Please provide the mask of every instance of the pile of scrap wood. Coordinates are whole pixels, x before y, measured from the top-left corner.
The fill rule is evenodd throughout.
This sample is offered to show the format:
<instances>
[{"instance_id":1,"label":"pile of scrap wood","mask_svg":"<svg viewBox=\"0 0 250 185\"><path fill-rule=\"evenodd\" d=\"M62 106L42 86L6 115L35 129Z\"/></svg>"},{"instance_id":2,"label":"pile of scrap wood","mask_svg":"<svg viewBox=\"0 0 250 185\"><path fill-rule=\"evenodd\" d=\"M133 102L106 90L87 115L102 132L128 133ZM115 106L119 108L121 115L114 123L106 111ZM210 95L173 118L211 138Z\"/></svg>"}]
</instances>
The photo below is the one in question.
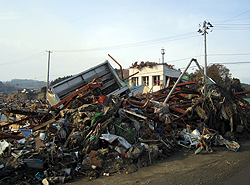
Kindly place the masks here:
<instances>
[{"instance_id":1,"label":"pile of scrap wood","mask_svg":"<svg viewBox=\"0 0 250 185\"><path fill-rule=\"evenodd\" d=\"M242 137L246 137L250 134L249 104L234 94L214 84L207 87L207 93L203 94L203 87L196 82L178 84L167 102L164 101L171 90L172 86L153 93L141 94L136 96L100 95L94 91L102 84L96 83L88 92L88 88L66 97L60 103L53 106L49 109L42 108L38 106L34 109L19 109L9 107L2 109L2 114L6 115L8 121L1 123L0 162L0 183L11 184L45 184L62 183L78 176L86 176L93 178L103 175L107 176L119 172L134 172L140 168L151 164L158 159L171 155L183 148L191 150L196 154L203 152L212 152L214 146L222 145L233 151L237 151L240 147L236 140Z\"/></svg>"}]
</instances>

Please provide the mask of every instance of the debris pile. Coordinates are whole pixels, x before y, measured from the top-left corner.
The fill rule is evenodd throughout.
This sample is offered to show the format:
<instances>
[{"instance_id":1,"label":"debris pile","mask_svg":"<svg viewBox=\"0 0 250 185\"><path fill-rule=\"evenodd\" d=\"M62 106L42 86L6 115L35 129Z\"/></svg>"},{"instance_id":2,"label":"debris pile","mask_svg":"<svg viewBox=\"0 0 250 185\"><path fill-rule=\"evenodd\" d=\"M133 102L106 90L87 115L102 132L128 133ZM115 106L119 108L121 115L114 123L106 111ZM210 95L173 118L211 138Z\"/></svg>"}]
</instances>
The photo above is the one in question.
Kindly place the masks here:
<instances>
[{"instance_id":1,"label":"debris pile","mask_svg":"<svg viewBox=\"0 0 250 185\"><path fill-rule=\"evenodd\" d=\"M195 154L202 152L213 152L213 146L222 145L233 151L237 151L241 147L237 142L237 138L248 136L250 132L249 123L249 104L234 94L214 84L207 87L207 93L204 94L203 86L197 82L179 83L173 92L168 102L163 103L170 91L172 86L153 93L141 94L133 96L110 94L111 95L101 94L97 87L102 86L97 80L86 85L94 88L90 90L86 88L68 96L50 108L38 106L33 109L16 108L10 107L2 109L2 114L7 115L8 121L1 123L0 162L0 184L46 184L63 183L78 176L87 176L91 178L96 178L101 175L108 176L118 172L133 172L142 167L152 164L155 160L169 156L181 148L186 148L193 150ZM11 121L14 116L20 119Z\"/></svg>"}]
</instances>

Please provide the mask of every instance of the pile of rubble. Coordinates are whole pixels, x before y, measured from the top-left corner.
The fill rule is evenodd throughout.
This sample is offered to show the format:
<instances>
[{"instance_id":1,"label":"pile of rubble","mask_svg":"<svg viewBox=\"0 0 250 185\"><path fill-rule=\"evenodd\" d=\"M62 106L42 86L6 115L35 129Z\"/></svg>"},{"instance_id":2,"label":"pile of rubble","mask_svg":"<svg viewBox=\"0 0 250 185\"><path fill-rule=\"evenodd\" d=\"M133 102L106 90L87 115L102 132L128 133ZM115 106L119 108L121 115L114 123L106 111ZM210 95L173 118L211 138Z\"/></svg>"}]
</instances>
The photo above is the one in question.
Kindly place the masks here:
<instances>
[{"instance_id":1,"label":"pile of rubble","mask_svg":"<svg viewBox=\"0 0 250 185\"><path fill-rule=\"evenodd\" d=\"M78 91L74 96L70 95L49 109L40 105L35 108L26 107L18 108L8 107L2 109L2 114L7 115L8 121L1 124L0 161L0 184L46 184L63 183L78 176L87 176L92 179L102 175L108 176L118 172L134 172L140 168L151 164L158 159L166 157L173 154L182 147L190 149L196 154L203 152L213 152L213 146L222 145L233 151L237 151L240 147L236 140L242 137L246 137L250 134L249 113L249 104L245 101L231 92L225 90L215 84L208 86L205 95L202 87L198 82L179 83L171 95L167 103L164 101L169 94L172 86L153 93L141 94L134 96L123 95L119 96L114 94L108 95L97 95L98 89L93 88L89 94L84 91ZM13 121L9 119L13 117L20 117Z\"/></svg>"}]
</instances>

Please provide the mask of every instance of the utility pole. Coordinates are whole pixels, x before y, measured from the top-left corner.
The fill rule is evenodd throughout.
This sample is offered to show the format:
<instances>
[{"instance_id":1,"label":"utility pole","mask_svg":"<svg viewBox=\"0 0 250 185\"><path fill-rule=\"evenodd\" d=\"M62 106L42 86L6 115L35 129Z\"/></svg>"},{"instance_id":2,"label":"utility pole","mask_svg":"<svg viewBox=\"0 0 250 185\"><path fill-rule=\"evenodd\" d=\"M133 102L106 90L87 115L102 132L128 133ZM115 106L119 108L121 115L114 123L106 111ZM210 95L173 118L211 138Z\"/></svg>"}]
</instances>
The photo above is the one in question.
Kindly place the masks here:
<instances>
[{"instance_id":1,"label":"utility pole","mask_svg":"<svg viewBox=\"0 0 250 185\"><path fill-rule=\"evenodd\" d=\"M164 59L165 49L163 48L161 49L162 59L162 63L164 63Z\"/></svg>"},{"instance_id":2,"label":"utility pole","mask_svg":"<svg viewBox=\"0 0 250 185\"><path fill-rule=\"evenodd\" d=\"M204 93L206 97L207 91L207 47L206 38L206 34L208 34L207 30L211 28L212 27L214 26L209 22L205 21L203 23L202 29L199 29L198 32L202 34L204 37L204 73L205 77L204 82Z\"/></svg>"},{"instance_id":3,"label":"utility pole","mask_svg":"<svg viewBox=\"0 0 250 185\"><path fill-rule=\"evenodd\" d=\"M49 78L50 64L50 54L53 53L49 50L46 50L47 53L48 51L48 63L47 76L47 83L46 96L46 100L47 98L47 97L49 86L50 85L49 82Z\"/></svg>"}]
</instances>

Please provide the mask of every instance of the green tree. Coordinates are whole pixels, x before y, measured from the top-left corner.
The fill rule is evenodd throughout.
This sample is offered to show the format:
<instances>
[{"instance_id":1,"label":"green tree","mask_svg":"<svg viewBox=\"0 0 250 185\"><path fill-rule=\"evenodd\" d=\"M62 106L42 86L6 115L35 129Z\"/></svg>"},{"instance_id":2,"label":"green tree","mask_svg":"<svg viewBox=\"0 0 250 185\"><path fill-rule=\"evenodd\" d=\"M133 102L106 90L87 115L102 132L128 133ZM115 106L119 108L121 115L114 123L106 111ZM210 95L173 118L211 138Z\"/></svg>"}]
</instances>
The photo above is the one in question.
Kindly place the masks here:
<instances>
[{"instance_id":1,"label":"green tree","mask_svg":"<svg viewBox=\"0 0 250 185\"><path fill-rule=\"evenodd\" d=\"M225 87L230 87L231 85L232 77L231 79L231 74L229 69L223 65L219 64L214 64L212 65L207 67L207 76L214 80L218 85ZM191 74L191 79L195 79L197 80L202 77L202 76L199 70L196 70L196 72Z\"/></svg>"},{"instance_id":2,"label":"green tree","mask_svg":"<svg viewBox=\"0 0 250 185\"><path fill-rule=\"evenodd\" d=\"M231 88L235 90L235 92L239 92L244 91L244 89L241 84L240 80L238 78L234 78L232 79Z\"/></svg>"},{"instance_id":3,"label":"green tree","mask_svg":"<svg viewBox=\"0 0 250 185\"><path fill-rule=\"evenodd\" d=\"M45 86L41 88L40 91L42 93L46 93L46 91L47 87Z\"/></svg>"},{"instance_id":4,"label":"green tree","mask_svg":"<svg viewBox=\"0 0 250 185\"><path fill-rule=\"evenodd\" d=\"M231 83L231 75L230 70L223 65L219 64L214 64L210 66L209 66L207 70L207 75L214 80L217 84L225 87L229 87Z\"/></svg>"},{"instance_id":5,"label":"green tree","mask_svg":"<svg viewBox=\"0 0 250 185\"><path fill-rule=\"evenodd\" d=\"M51 86L60 82L68 78L72 77L72 75L68 76L65 76L61 78L61 77L58 78L52 81L51 80L50 86Z\"/></svg>"}]
</instances>

